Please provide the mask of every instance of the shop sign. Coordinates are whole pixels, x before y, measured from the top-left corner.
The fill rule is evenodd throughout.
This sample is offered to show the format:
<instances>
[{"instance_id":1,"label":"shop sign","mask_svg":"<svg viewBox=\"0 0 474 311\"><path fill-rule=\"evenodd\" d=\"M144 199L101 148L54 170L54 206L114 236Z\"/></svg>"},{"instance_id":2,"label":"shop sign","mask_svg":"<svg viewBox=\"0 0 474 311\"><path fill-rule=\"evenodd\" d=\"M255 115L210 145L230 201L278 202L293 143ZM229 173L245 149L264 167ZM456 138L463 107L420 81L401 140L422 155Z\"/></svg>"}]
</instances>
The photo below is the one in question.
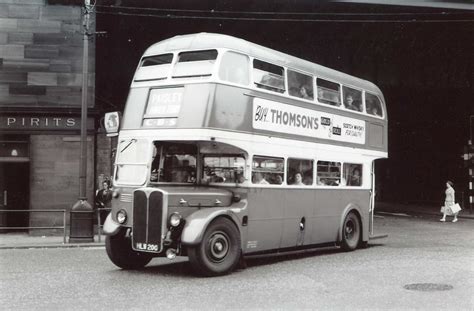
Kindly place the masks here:
<instances>
[{"instance_id":1,"label":"shop sign","mask_svg":"<svg viewBox=\"0 0 474 311\"><path fill-rule=\"evenodd\" d=\"M61 116L20 116L14 115L8 116L0 116L0 130L80 130L81 124L80 123L81 117ZM89 118L87 127L90 129L94 129L94 123L92 118Z\"/></svg>"}]
</instances>

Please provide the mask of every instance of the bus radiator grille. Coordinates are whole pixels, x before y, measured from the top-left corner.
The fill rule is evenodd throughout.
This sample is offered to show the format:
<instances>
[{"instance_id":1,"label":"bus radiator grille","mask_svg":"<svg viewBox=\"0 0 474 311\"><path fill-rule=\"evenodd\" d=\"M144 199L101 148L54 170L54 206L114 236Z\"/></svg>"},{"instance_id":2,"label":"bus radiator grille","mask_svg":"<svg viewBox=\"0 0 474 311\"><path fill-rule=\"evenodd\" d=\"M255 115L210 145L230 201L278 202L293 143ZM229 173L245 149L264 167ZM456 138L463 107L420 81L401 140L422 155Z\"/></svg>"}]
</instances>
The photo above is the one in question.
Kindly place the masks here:
<instances>
[{"instance_id":1,"label":"bus radiator grille","mask_svg":"<svg viewBox=\"0 0 474 311\"><path fill-rule=\"evenodd\" d=\"M134 191L133 210L133 229L132 242L134 250L150 252L160 252L162 243L161 236L163 215L163 194L158 191L151 192L148 198L144 191Z\"/></svg>"}]
</instances>

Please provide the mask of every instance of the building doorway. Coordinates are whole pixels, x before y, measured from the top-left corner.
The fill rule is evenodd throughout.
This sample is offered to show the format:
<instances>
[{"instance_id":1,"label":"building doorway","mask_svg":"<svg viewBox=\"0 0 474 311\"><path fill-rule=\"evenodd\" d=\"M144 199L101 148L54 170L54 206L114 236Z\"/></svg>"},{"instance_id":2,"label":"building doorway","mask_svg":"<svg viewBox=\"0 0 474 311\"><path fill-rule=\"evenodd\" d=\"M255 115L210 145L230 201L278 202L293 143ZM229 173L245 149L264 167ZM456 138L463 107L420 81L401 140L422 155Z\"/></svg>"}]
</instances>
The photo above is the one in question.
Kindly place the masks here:
<instances>
[{"instance_id":1,"label":"building doorway","mask_svg":"<svg viewBox=\"0 0 474 311\"><path fill-rule=\"evenodd\" d=\"M29 162L2 162L0 164L0 210L7 210L7 212L0 212L0 227L29 227L29 212L21 212L18 210L29 210L30 191L29 186L29 175L30 173ZM9 229L7 230L1 230L0 232L6 233L16 231L27 231L27 229Z\"/></svg>"}]
</instances>

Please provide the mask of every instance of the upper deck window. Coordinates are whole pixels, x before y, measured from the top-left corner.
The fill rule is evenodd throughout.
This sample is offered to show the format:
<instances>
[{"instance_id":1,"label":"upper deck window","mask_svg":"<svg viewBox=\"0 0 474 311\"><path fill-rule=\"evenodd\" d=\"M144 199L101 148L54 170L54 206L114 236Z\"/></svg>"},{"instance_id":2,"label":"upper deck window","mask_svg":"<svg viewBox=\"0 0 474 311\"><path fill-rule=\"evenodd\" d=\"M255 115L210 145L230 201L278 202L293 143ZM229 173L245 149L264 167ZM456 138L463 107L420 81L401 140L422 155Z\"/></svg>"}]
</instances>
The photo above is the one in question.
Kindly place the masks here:
<instances>
[{"instance_id":1,"label":"upper deck window","mask_svg":"<svg viewBox=\"0 0 474 311\"><path fill-rule=\"evenodd\" d=\"M255 59L254 58L253 65L253 74L254 82L257 87L281 93L285 93L284 71L283 67L272 64Z\"/></svg>"},{"instance_id":2,"label":"upper deck window","mask_svg":"<svg viewBox=\"0 0 474 311\"><path fill-rule=\"evenodd\" d=\"M173 58L173 54L169 53L169 54L156 55L142 58L141 67L153 66L160 65L171 64Z\"/></svg>"},{"instance_id":3,"label":"upper deck window","mask_svg":"<svg viewBox=\"0 0 474 311\"><path fill-rule=\"evenodd\" d=\"M366 93L365 95L365 99L366 109L367 113L373 115L381 117L383 116L383 112L382 107L380 100L377 96L370 93Z\"/></svg>"},{"instance_id":4,"label":"upper deck window","mask_svg":"<svg viewBox=\"0 0 474 311\"><path fill-rule=\"evenodd\" d=\"M288 70L287 74L288 78L289 95L309 100L314 100L313 83L313 77L308 75L293 71Z\"/></svg>"},{"instance_id":5,"label":"upper deck window","mask_svg":"<svg viewBox=\"0 0 474 311\"><path fill-rule=\"evenodd\" d=\"M140 68L138 69L134 78L134 81L139 82L157 80L161 80L165 79L169 74L173 58L173 54L169 53L167 54L157 55L145 57L141 60Z\"/></svg>"},{"instance_id":6,"label":"upper deck window","mask_svg":"<svg viewBox=\"0 0 474 311\"><path fill-rule=\"evenodd\" d=\"M205 51L200 51L182 52L178 54L178 59L177 63L174 68L173 78L204 77L212 75L213 66L215 63L217 56L217 50L203 50Z\"/></svg>"},{"instance_id":7,"label":"upper deck window","mask_svg":"<svg viewBox=\"0 0 474 311\"><path fill-rule=\"evenodd\" d=\"M219 70L219 78L222 80L242 85L249 85L249 60L248 56L229 51L224 54L222 58L221 63Z\"/></svg>"},{"instance_id":8,"label":"upper deck window","mask_svg":"<svg viewBox=\"0 0 474 311\"><path fill-rule=\"evenodd\" d=\"M317 80L317 87L318 95L317 97L319 102L335 106L339 106L341 105L340 84L336 83L319 78Z\"/></svg>"},{"instance_id":9,"label":"upper deck window","mask_svg":"<svg viewBox=\"0 0 474 311\"><path fill-rule=\"evenodd\" d=\"M358 90L344 86L343 85L344 105L347 109L348 109L361 112L363 108L362 107L362 91Z\"/></svg>"}]
</instances>

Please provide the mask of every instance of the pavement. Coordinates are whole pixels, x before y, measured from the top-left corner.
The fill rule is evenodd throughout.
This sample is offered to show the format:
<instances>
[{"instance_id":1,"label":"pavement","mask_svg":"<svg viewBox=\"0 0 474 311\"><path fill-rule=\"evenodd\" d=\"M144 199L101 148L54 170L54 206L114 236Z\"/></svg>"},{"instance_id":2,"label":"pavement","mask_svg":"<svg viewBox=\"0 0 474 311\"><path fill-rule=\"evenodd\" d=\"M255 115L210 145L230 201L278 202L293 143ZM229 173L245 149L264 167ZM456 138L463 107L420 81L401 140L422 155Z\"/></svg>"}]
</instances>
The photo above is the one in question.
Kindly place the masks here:
<instances>
[{"instance_id":1,"label":"pavement","mask_svg":"<svg viewBox=\"0 0 474 311\"><path fill-rule=\"evenodd\" d=\"M41 236L20 232L9 232L5 233L0 233L0 249L19 249L42 248L63 248L86 247L105 247L105 235L95 235L91 241L84 242L70 241L68 236L58 235L49 235ZM375 211L375 215L388 215L405 217L416 216L441 217L440 207L420 204L404 204L396 203L376 202ZM466 208L461 211L458 216L459 220L474 220L474 212Z\"/></svg>"}]
</instances>

